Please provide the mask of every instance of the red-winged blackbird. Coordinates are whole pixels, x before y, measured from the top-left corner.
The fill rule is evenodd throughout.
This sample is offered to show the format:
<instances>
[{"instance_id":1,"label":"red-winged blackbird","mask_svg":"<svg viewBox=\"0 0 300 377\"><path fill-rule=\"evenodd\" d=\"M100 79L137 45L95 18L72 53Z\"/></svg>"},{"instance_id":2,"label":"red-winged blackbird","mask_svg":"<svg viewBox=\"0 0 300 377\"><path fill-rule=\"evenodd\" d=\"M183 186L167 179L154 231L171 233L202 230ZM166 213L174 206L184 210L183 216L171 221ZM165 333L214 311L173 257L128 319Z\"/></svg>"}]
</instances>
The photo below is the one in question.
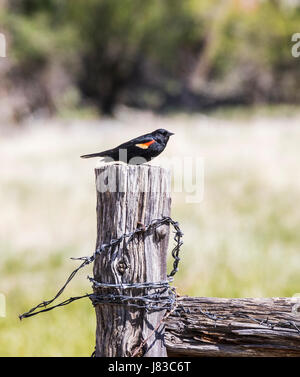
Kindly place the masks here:
<instances>
[{"instance_id":1,"label":"red-winged blackbird","mask_svg":"<svg viewBox=\"0 0 300 377\"><path fill-rule=\"evenodd\" d=\"M133 164L141 164L152 159L160 154L164 150L166 146L170 136L174 134L164 129L157 129L151 133L143 135L122 144L113 149L107 150L105 151L81 156L81 158L103 157L110 161L112 160L117 161L122 161L126 163Z\"/></svg>"}]
</instances>

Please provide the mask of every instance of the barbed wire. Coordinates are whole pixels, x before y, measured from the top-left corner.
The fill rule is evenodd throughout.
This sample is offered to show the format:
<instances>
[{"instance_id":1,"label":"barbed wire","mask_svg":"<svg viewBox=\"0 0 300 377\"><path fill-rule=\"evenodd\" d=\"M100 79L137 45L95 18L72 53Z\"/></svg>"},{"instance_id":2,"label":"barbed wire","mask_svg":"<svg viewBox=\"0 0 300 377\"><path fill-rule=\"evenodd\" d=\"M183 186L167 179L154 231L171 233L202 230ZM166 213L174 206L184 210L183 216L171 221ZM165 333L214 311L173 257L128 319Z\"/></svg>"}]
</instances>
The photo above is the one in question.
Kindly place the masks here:
<instances>
[{"instance_id":1,"label":"barbed wire","mask_svg":"<svg viewBox=\"0 0 300 377\"><path fill-rule=\"evenodd\" d=\"M58 307L67 305L74 301L84 298L89 298L94 306L101 304L108 303L125 305L133 307L146 309L147 311L168 310L173 310L176 300L176 292L175 288L170 286L174 276L178 270L180 249L183 243L182 239L183 235L178 223L170 217L161 217L163 218L153 220L146 226L139 226L131 232L125 233L116 239L112 239L109 243L100 245L92 255L70 259L83 261L69 276L66 282L52 299L40 303L28 311L19 316L20 320L51 310ZM97 256L102 253L121 244L124 241L126 241L125 247L137 237L141 234L148 235L162 225L172 225L175 233L174 237L175 245L171 253L174 260L172 269L166 280L158 282L126 283L115 284L99 282L89 276L88 278L93 284L93 288L104 288L115 289L116 293L109 293L105 294L93 293L80 296L72 297L58 304L48 307L51 304L63 293L67 286L75 276L77 272L94 261ZM145 294L135 296L123 293L128 289L140 289L142 288L146 290ZM154 293L148 291L154 290Z\"/></svg>"},{"instance_id":2,"label":"barbed wire","mask_svg":"<svg viewBox=\"0 0 300 377\"><path fill-rule=\"evenodd\" d=\"M137 356L151 337L155 334L170 315L181 316L183 313L190 314L189 308L185 308L178 296L175 287L171 287L170 283L174 280L173 276L177 273L180 260L180 250L183 243L182 239L183 235L178 223L169 217L161 217L163 218L153 220L146 226L139 226L131 232L122 234L119 238L110 240L108 244L103 244L90 256L72 258L70 259L83 261L69 276L65 283L53 298L47 301L42 302L28 311L19 316L20 319L31 317L40 313L49 311L55 308L67 305L74 301L84 298L89 298L94 306L101 304L115 304L124 305L148 311L166 311L159 322L146 339L142 341L138 348L133 351L131 356ZM174 229L174 237L175 245L171 252L173 259L172 270L167 276L166 280L156 282L120 283L116 284L110 283L100 282L89 276L87 278L93 284L94 291L100 289L103 291L108 290L108 293L87 293L81 296L71 297L55 305L48 307L63 293L67 286L75 276L79 270L92 263L98 255L120 245L125 242L124 248L142 233L145 237L159 227L164 225L171 225ZM197 312L216 323L237 318L243 318L249 321L272 329L277 328L285 328L294 329L300 336L300 330L299 325L295 321L271 320L268 317L262 318L250 315L239 310L235 311L231 311L229 315L216 314L202 309L200 304L197 308ZM135 291L136 295L132 295ZM91 355L94 356L95 352Z\"/></svg>"}]
</instances>

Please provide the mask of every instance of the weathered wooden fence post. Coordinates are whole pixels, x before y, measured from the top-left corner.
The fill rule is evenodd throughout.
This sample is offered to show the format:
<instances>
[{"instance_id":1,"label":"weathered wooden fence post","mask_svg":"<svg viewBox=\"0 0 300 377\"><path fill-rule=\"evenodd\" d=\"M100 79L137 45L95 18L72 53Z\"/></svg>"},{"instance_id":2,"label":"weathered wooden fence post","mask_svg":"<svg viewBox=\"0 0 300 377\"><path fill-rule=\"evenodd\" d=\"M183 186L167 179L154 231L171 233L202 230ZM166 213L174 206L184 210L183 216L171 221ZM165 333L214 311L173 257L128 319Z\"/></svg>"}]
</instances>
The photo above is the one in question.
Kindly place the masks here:
<instances>
[{"instance_id":1,"label":"weathered wooden fence post","mask_svg":"<svg viewBox=\"0 0 300 377\"><path fill-rule=\"evenodd\" d=\"M76 300L89 297L95 306L97 319L95 356L167 356L166 347L169 356L300 356L300 303L298 297L288 298L243 298L235 299L200 297L176 296L175 288L170 288L166 270L166 258L169 235L169 223L175 228L175 246L171 252L174 260L170 278L177 272L182 233L177 223L170 218L170 172L162 168L147 165L131 166L118 164L105 166L96 170L97 198L97 241L95 253L88 257L75 258L83 262L71 273L63 286L52 299L40 303L18 317L22 319L66 305ZM94 261L94 278L90 278L93 282L94 293L70 298L55 305L50 306L62 293L79 270ZM166 307L169 313L164 317Z\"/></svg>"},{"instance_id":2,"label":"weathered wooden fence post","mask_svg":"<svg viewBox=\"0 0 300 377\"><path fill-rule=\"evenodd\" d=\"M140 227L164 216L170 216L170 172L163 168L146 165L129 165L116 164L104 166L96 170L97 202L97 241L96 248ZM94 280L103 283L120 284L144 282L159 282L167 279L166 261L169 233L168 225L163 225L148 235L141 234L137 239L127 244L125 239L118 246L111 248L97 256L94 265ZM109 302L95 306L97 320L95 357L104 356L110 357L123 356L131 356L148 337L163 317L164 311L148 312L143 308L130 307ZM167 356L164 341L164 324L149 339L139 356ZM94 287L95 294L113 295L123 293L124 289L112 288ZM127 295L140 295L150 293L148 288L134 289L125 290Z\"/></svg>"}]
</instances>

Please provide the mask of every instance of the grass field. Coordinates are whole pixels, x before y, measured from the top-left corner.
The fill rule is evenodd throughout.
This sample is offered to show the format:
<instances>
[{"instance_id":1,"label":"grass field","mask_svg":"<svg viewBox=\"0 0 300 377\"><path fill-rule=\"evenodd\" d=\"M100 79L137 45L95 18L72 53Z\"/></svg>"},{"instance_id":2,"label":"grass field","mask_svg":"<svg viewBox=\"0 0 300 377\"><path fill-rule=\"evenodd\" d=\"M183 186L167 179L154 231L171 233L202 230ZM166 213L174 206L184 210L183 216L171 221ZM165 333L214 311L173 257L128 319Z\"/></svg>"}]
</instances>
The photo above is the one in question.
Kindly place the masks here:
<instances>
[{"instance_id":1,"label":"grass field","mask_svg":"<svg viewBox=\"0 0 300 377\"><path fill-rule=\"evenodd\" d=\"M36 121L19 128L3 127L0 131L0 192L0 246L1 252L0 275L0 291L6 296L7 316L0 319L0 356L90 356L94 346L95 318L92 306L86 299L35 317L19 321L18 315L40 302L54 295L77 264L68 258L92 254L95 245L96 231L94 171L96 160L80 160L79 155L113 146L132 137L160 127L166 128L176 133L163 156L202 157L205 161L204 198L201 203L186 204L186 193L173 193L172 217L179 221L184 233L183 257L175 283L180 294L203 296L235 297L290 296L300 292L300 231L300 212L298 208L300 197L299 163L300 159L300 114L294 111L289 117L287 110L281 115L249 113L233 117L223 113L204 115L159 117L148 113L133 113L122 110L115 119ZM63 298L83 294L91 290L86 278L91 269L83 270L71 284ZM152 164L161 163L159 157Z\"/></svg>"}]
</instances>

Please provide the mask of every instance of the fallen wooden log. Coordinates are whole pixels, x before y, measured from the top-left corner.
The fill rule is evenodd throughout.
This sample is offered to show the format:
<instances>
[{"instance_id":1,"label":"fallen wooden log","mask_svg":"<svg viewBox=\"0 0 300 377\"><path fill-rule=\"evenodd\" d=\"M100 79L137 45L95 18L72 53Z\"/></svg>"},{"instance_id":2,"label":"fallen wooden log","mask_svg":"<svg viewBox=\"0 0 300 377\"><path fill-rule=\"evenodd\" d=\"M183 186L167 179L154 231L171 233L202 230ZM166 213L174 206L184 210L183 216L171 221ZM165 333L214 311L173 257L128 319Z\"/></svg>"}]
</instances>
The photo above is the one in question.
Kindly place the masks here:
<instances>
[{"instance_id":1,"label":"fallen wooden log","mask_svg":"<svg viewBox=\"0 0 300 377\"><path fill-rule=\"evenodd\" d=\"M178 309L167 318L165 332L165 340L168 356L218 356L222 357L229 356L300 356L300 327L299 298L241 298L237 299L194 297L185 297L178 298Z\"/></svg>"}]
</instances>

